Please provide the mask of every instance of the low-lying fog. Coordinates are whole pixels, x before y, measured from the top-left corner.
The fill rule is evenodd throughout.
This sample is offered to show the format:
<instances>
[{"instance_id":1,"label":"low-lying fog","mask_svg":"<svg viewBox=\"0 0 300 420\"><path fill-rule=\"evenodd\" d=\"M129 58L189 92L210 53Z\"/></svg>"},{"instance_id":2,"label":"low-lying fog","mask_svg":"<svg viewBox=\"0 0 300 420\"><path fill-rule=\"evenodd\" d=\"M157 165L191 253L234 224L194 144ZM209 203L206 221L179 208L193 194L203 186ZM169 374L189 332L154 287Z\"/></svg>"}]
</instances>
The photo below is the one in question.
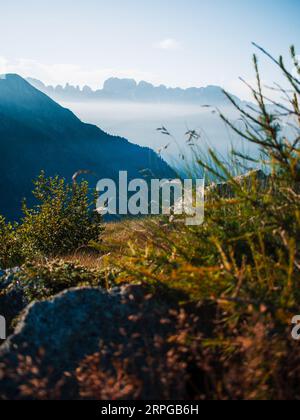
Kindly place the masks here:
<instances>
[{"instance_id":1,"label":"low-lying fog","mask_svg":"<svg viewBox=\"0 0 300 420\"><path fill-rule=\"evenodd\" d=\"M188 130L197 130L202 137L196 141L204 146L208 143L224 154L231 148L231 144L240 144L240 141L213 110L196 105L174 104L159 104L120 102L98 102L65 102L61 104L70 109L83 121L94 124L110 134L121 136L138 145L150 147L156 151L163 149L162 156L172 164L179 159L180 151L188 155L188 147L186 143L187 138L186 134ZM238 121L239 115L231 106L222 107L222 112L232 120ZM161 134L157 129L163 126L172 134L172 137Z\"/></svg>"}]
</instances>

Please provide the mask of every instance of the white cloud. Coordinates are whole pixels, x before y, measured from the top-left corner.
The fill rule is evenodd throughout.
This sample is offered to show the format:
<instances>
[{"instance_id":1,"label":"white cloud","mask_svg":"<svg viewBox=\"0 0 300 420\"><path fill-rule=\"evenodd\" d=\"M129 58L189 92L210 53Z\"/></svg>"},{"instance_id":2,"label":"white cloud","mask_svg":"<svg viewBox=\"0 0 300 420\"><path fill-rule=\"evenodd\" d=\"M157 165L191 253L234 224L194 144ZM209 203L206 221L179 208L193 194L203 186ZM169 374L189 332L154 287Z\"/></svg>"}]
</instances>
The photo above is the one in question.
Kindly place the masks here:
<instances>
[{"instance_id":1,"label":"white cloud","mask_svg":"<svg viewBox=\"0 0 300 420\"><path fill-rule=\"evenodd\" d=\"M53 85L61 84L62 85L68 83L81 86L88 85L95 89L102 87L102 83L109 77L132 78L138 81L145 80L155 83L157 82L157 77L151 73L140 71L134 68L130 69L100 68L102 69L92 68L85 68L79 65L63 63L53 64L46 64L30 59L21 58L14 60L10 60L0 56L0 74L11 73L16 73L25 78L30 77L38 79L46 84Z\"/></svg>"},{"instance_id":2,"label":"white cloud","mask_svg":"<svg viewBox=\"0 0 300 420\"><path fill-rule=\"evenodd\" d=\"M181 45L176 39L168 38L163 40L161 40L157 45L156 43L156 48L158 48L162 50L166 50L171 51L178 50L181 46Z\"/></svg>"}]
</instances>

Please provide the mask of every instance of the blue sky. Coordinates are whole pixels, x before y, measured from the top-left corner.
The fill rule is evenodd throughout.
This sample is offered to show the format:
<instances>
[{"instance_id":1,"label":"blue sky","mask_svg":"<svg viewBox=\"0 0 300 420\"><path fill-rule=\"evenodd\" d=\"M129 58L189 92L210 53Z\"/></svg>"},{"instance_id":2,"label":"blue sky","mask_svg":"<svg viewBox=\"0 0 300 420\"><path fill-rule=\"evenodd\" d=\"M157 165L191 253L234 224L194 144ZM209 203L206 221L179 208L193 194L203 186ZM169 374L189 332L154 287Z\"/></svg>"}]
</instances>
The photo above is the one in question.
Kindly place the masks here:
<instances>
[{"instance_id":1,"label":"blue sky","mask_svg":"<svg viewBox=\"0 0 300 420\"><path fill-rule=\"evenodd\" d=\"M244 88L237 80L240 75L252 81L251 56L254 50L250 41L255 41L268 49L276 55L287 52L289 46L293 43L300 48L300 0L150 0L51 0L10 0L1 4L0 25L1 48L0 53L0 73L17 72L24 76L36 77L48 83L64 83L68 81L81 85L88 84L99 88L108 76L132 77L138 80L144 79L157 84L163 83L170 86L204 86L210 84L221 85L242 96L246 95ZM273 67L262 59L265 81L269 82L275 77Z\"/></svg>"}]
</instances>

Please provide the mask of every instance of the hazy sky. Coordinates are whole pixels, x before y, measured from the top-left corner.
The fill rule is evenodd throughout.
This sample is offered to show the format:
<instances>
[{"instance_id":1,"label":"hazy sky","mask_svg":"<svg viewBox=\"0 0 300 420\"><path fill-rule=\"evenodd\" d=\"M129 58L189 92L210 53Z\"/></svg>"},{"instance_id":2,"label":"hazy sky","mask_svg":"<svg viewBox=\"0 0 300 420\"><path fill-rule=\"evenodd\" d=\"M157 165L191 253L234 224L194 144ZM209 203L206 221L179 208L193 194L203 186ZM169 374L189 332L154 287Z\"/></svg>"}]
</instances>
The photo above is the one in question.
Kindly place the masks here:
<instances>
[{"instance_id":1,"label":"hazy sky","mask_svg":"<svg viewBox=\"0 0 300 420\"><path fill-rule=\"evenodd\" d=\"M210 84L220 85L244 97L244 88L238 81L239 75L252 80L251 55L254 50L250 41L255 41L277 55L285 52L293 42L300 49L300 0L133 0L12 0L8 1L0 0L0 36L1 40L0 61L0 73L17 72L21 75L35 77L52 84L69 82L81 85L88 84L94 87L101 87L105 79L110 76L131 77L139 80L143 79L158 84L163 83L170 86L204 86ZM272 68L263 61L265 80L269 82L274 76Z\"/></svg>"}]
</instances>

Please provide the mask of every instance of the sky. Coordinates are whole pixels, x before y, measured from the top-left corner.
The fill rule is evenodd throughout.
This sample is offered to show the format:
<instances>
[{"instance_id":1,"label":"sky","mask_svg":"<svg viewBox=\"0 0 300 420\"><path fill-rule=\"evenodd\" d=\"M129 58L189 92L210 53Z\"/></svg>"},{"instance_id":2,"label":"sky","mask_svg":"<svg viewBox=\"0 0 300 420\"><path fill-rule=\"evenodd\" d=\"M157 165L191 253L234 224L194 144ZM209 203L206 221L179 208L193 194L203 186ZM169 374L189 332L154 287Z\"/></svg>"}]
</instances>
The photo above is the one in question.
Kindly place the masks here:
<instances>
[{"instance_id":1,"label":"sky","mask_svg":"<svg viewBox=\"0 0 300 420\"><path fill-rule=\"evenodd\" d=\"M50 0L0 0L0 74L11 72L27 77L37 78L48 84L62 84L69 83L82 86L87 84L94 88L100 88L108 77L123 77L149 81L157 85L188 87L193 86L219 85L246 99L249 92L238 79L240 75L251 82L253 78L251 57L255 49L250 42L257 42L276 56L287 53L290 45L294 43L300 54L300 0ZM262 56L261 65L265 82L269 83L276 78L275 69ZM293 66L287 57L287 65Z\"/></svg>"}]
</instances>

